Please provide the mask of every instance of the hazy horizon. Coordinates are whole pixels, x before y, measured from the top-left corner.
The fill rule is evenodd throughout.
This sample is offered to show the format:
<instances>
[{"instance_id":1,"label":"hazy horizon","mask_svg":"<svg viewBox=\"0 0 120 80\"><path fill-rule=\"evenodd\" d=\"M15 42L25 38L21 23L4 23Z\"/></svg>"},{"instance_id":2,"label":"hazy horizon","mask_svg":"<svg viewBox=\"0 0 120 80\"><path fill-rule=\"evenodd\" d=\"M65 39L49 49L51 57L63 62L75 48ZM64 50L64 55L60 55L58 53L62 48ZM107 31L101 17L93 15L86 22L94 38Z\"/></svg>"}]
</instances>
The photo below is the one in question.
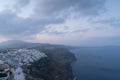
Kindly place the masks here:
<instances>
[{"instance_id":1,"label":"hazy horizon","mask_svg":"<svg viewBox=\"0 0 120 80\"><path fill-rule=\"evenodd\" d=\"M49 43L51 42L47 43L43 42L44 43L38 42L32 42L21 40L8 40L0 42L0 46L2 43L4 45L5 43L5 46L7 42L7 44L12 43L13 45L13 43L17 44L15 43L37 43L40 44L38 43L43 44L58 45L71 47L82 48L91 48L104 47L120 47L120 45L96 45L98 46L94 45L71 45L63 44L59 44L55 43L57 44L53 43Z\"/></svg>"}]
</instances>

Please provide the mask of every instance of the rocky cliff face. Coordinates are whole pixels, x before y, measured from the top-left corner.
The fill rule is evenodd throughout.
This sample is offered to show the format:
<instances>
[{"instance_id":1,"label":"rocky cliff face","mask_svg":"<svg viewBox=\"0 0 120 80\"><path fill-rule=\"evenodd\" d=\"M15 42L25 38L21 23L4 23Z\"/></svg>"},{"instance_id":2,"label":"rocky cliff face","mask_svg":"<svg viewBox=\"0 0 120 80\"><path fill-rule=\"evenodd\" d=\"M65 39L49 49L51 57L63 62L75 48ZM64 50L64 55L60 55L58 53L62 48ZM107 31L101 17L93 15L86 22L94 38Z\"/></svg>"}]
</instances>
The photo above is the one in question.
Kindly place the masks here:
<instances>
[{"instance_id":1,"label":"rocky cliff face","mask_svg":"<svg viewBox=\"0 0 120 80\"><path fill-rule=\"evenodd\" d=\"M41 80L39 79L44 80L74 80L74 76L72 72L71 64L74 60L75 62L75 58L73 54L68 50L64 48L58 48L50 46L48 47L35 47L34 49L40 50L41 51L47 55L49 57L45 58L44 58L38 61L34 62L31 66L27 67L28 68L24 70L26 70L25 73L28 74L29 74L26 78L27 80L31 80L35 79L36 80Z\"/></svg>"}]
</instances>

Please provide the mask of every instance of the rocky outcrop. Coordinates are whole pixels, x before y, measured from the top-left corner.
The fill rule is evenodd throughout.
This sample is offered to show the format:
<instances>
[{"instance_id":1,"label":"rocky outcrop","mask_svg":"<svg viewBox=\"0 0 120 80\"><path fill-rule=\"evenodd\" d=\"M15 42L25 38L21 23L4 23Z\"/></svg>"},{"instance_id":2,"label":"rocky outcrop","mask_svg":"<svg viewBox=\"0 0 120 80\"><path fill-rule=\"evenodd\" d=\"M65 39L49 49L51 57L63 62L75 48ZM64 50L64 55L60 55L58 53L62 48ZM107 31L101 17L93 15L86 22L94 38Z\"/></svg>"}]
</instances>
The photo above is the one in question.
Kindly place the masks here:
<instances>
[{"instance_id":1,"label":"rocky outcrop","mask_svg":"<svg viewBox=\"0 0 120 80\"><path fill-rule=\"evenodd\" d=\"M25 73L28 74L26 78L28 80L34 80L32 79L39 80L74 80L74 76L72 72L71 64L75 59L74 55L68 50L64 48L60 48L52 47L48 46L50 47L35 47L35 49L39 50L45 53L48 57L46 58L44 58L36 62L32 63L32 65L31 65L25 69Z\"/></svg>"}]
</instances>

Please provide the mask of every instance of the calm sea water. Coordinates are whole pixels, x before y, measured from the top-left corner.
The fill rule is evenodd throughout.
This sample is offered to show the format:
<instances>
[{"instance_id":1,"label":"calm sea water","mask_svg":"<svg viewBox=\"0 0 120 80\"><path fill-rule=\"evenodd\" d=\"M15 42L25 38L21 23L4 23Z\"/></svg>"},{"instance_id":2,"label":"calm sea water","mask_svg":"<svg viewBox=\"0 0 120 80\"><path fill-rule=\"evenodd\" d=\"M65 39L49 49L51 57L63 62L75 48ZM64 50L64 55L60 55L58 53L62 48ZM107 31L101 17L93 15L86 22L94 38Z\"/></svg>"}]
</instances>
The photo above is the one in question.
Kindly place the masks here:
<instances>
[{"instance_id":1,"label":"calm sea water","mask_svg":"<svg viewBox=\"0 0 120 80\"><path fill-rule=\"evenodd\" d=\"M78 80L120 80L120 47L102 47L100 48L79 48L72 50L74 52L77 59L77 61L72 65L73 67L74 74L77 76Z\"/></svg>"}]
</instances>

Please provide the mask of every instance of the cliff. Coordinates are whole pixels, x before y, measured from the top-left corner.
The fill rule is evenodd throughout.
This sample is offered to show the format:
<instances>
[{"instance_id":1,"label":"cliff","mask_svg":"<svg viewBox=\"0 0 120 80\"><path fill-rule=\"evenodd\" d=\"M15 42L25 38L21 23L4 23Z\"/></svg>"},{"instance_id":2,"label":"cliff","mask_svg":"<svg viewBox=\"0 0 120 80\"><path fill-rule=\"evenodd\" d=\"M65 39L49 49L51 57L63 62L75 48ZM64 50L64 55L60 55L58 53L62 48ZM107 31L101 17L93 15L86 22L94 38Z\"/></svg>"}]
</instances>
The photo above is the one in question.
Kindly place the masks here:
<instances>
[{"instance_id":1,"label":"cliff","mask_svg":"<svg viewBox=\"0 0 120 80\"><path fill-rule=\"evenodd\" d=\"M33 63L31 63L33 64L25 69L25 73L28 74L26 78L27 80L31 80L35 79L36 80L41 80L39 79L44 80L74 80L74 76L72 72L71 64L74 60L75 62L75 58L73 54L68 50L64 48L58 48L51 46L47 47L35 47L33 48L41 51L47 55L49 57L45 58L44 58L40 60Z\"/></svg>"}]
</instances>

